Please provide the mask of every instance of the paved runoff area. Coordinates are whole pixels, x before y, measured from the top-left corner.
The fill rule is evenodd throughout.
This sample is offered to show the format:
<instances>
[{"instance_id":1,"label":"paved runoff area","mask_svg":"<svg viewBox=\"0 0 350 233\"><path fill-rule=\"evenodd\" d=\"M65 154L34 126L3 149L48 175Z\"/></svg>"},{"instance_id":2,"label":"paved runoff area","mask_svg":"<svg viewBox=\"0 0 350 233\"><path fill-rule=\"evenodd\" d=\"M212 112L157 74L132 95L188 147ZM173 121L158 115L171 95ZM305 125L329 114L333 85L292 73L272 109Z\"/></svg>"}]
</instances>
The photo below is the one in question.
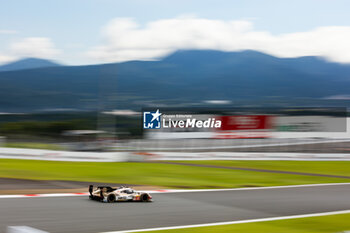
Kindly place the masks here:
<instances>
[{"instance_id":1,"label":"paved runoff area","mask_svg":"<svg viewBox=\"0 0 350 233\"><path fill-rule=\"evenodd\" d=\"M103 203L92 201L85 195L61 196L57 195L34 197L15 197L11 196L0 198L0 232L6 232L7 226L27 226L53 233L66 232L79 232L90 233L164 227L244 220L317 213L346 210L350 210L350 184L321 184L319 185L307 185L295 186L239 189L212 191L160 192L156 192L152 194L154 202L148 203L125 202L121 203Z\"/></svg>"}]
</instances>

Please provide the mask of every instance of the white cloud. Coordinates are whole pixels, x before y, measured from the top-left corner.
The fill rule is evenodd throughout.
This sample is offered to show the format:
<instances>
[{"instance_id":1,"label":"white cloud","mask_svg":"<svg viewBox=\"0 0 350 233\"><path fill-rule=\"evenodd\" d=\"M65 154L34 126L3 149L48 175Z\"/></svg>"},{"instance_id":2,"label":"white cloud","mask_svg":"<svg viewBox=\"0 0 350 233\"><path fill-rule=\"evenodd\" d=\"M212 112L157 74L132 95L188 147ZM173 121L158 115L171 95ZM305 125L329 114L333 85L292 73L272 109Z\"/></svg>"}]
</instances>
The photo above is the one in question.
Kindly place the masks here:
<instances>
[{"instance_id":1,"label":"white cloud","mask_svg":"<svg viewBox=\"0 0 350 233\"><path fill-rule=\"evenodd\" d=\"M245 20L226 21L205 19L193 17L177 17L179 18L157 20L149 23L142 27L131 18L117 18L108 23L102 30L102 35L104 40L103 44L95 47L88 51L89 56L100 61L107 62L123 61L136 59L145 60L158 58L178 49L212 49L226 51L234 51L248 49L258 50L263 52L282 57L315 56L324 56L331 60L339 62L350 62L350 27L340 27L334 26L320 27L310 31L274 35L267 31L261 31L255 30L251 21Z\"/></svg>"},{"instance_id":2,"label":"white cloud","mask_svg":"<svg viewBox=\"0 0 350 233\"><path fill-rule=\"evenodd\" d=\"M10 53L17 57L27 57L48 58L53 58L61 52L57 49L56 49L53 43L50 38L42 37L28 37L30 38L25 38L10 45Z\"/></svg>"},{"instance_id":3,"label":"white cloud","mask_svg":"<svg viewBox=\"0 0 350 233\"><path fill-rule=\"evenodd\" d=\"M16 34L19 33L15 30L12 30L0 29L0 34Z\"/></svg>"},{"instance_id":4,"label":"white cloud","mask_svg":"<svg viewBox=\"0 0 350 233\"><path fill-rule=\"evenodd\" d=\"M10 56L6 55L0 54L0 64L3 64L11 62L15 60L15 57Z\"/></svg>"},{"instance_id":5,"label":"white cloud","mask_svg":"<svg viewBox=\"0 0 350 233\"><path fill-rule=\"evenodd\" d=\"M0 52L0 64L4 64L26 57L33 57L47 59L53 59L62 52L57 49L53 43L50 38L44 37L28 37L14 42L9 45L7 50Z\"/></svg>"}]
</instances>

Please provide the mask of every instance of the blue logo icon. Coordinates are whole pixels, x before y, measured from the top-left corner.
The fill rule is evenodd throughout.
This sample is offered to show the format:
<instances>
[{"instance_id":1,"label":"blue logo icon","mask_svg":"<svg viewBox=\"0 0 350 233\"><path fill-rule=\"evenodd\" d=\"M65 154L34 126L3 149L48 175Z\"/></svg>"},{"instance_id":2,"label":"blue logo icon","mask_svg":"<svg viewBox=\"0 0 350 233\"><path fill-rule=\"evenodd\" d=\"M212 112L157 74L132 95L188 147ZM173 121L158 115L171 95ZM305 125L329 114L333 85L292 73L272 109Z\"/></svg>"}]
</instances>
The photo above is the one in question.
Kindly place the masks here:
<instances>
[{"instance_id":1,"label":"blue logo icon","mask_svg":"<svg viewBox=\"0 0 350 233\"><path fill-rule=\"evenodd\" d=\"M153 112L143 112L143 128L146 129L160 129L161 127L161 117L162 113L159 112L159 108L157 111Z\"/></svg>"}]
</instances>

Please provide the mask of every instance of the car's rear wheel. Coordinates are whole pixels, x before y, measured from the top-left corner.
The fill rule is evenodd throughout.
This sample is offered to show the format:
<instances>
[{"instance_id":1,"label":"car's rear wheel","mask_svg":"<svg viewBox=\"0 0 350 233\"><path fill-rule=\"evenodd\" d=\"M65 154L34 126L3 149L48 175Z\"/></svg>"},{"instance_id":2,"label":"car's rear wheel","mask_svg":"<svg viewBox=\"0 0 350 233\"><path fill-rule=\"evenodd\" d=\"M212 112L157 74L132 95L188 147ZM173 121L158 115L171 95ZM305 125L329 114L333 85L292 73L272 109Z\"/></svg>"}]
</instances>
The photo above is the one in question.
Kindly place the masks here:
<instances>
[{"instance_id":1,"label":"car's rear wheel","mask_svg":"<svg viewBox=\"0 0 350 233\"><path fill-rule=\"evenodd\" d=\"M109 203L117 201L116 200L116 196L114 194L110 194L109 196L108 194L107 200Z\"/></svg>"}]
</instances>

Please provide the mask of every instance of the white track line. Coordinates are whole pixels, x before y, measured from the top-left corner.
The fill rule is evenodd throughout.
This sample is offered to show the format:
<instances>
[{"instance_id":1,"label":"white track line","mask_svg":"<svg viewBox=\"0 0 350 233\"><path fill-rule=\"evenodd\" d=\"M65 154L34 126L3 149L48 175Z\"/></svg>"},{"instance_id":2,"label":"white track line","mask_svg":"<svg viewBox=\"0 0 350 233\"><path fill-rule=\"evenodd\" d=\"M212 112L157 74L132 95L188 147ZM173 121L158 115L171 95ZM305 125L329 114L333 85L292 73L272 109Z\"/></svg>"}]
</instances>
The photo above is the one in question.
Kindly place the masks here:
<instances>
[{"instance_id":1,"label":"white track line","mask_svg":"<svg viewBox=\"0 0 350 233\"><path fill-rule=\"evenodd\" d=\"M319 213L305 214L300 215L282 216L277 217L261 218L257 219L239 220L235 221L219 222L202 224L186 225L181 226L163 227L155 228L141 229L129 230L121 231L117 231L103 232L106 233L129 233L136 232L155 231L164 230L183 229L187 228L204 227L212 226L227 225L233 224L250 223L259 222L272 221L281 220L294 219L310 217L315 217L332 215L341 214L346 214L350 213L350 210L344 210L342 211L336 211Z\"/></svg>"},{"instance_id":2,"label":"white track line","mask_svg":"<svg viewBox=\"0 0 350 233\"><path fill-rule=\"evenodd\" d=\"M217 189L194 189L184 190L168 189L160 190L140 191L143 192L147 192L152 194L157 193L161 194L164 193L177 193L200 192L208 192L231 191L238 191L253 190L276 189L297 188L308 187L329 186L346 185L350 185L350 183L322 183L320 184L315 184L293 185L278 186L258 187L239 188ZM30 194L8 195L0 195L0 199L9 198L17 198L50 197L61 197L82 196L86 196L90 194L88 192L84 192L82 193L61 193L39 194Z\"/></svg>"},{"instance_id":3,"label":"white track line","mask_svg":"<svg viewBox=\"0 0 350 233\"><path fill-rule=\"evenodd\" d=\"M296 188L304 187L308 187L327 186L346 185L350 185L350 183L324 183L322 184L315 184L295 185L276 186L258 187L238 188L218 189L202 189L182 190L163 190L147 191L145 192L154 193L177 193L196 192L206 192L225 191L236 191L255 190L274 189Z\"/></svg>"}]
</instances>

